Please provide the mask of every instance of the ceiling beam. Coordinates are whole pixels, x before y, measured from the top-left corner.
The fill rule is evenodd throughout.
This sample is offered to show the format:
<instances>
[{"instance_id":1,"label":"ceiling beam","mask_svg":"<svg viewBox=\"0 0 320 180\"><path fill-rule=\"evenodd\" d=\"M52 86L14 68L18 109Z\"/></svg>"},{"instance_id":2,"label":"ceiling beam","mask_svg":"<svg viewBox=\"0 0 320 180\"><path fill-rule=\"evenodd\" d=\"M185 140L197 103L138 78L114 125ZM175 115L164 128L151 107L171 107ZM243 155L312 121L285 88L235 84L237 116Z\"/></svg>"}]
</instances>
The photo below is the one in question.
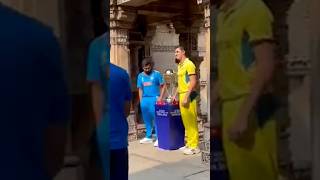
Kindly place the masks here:
<instances>
[{"instance_id":1,"label":"ceiling beam","mask_svg":"<svg viewBox=\"0 0 320 180\"><path fill-rule=\"evenodd\" d=\"M157 0L117 0L117 4L120 5L128 6L137 7L142 6L148 4L152 2L159 1Z\"/></svg>"},{"instance_id":2,"label":"ceiling beam","mask_svg":"<svg viewBox=\"0 0 320 180\"><path fill-rule=\"evenodd\" d=\"M157 17L170 18L178 15L182 15L182 13L178 13L166 12L156 11L142 10L138 10L138 14L141 15L152 16Z\"/></svg>"}]
</instances>

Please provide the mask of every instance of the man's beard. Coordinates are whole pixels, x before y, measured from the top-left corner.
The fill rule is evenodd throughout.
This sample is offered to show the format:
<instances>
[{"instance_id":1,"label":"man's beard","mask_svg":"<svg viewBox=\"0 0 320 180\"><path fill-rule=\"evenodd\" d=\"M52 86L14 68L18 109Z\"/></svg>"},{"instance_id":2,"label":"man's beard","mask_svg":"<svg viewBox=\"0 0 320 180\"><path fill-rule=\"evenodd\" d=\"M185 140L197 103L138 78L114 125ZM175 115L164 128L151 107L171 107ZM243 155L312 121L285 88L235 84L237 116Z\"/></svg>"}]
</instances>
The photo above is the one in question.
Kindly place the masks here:
<instances>
[{"instance_id":1,"label":"man's beard","mask_svg":"<svg viewBox=\"0 0 320 180\"><path fill-rule=\"evenodd\" d=\"M143 71L148 75L150 75L152 71L152 70L148 71Z\"/></svg>"},{"instance_id":2,"label":"man's beard","mask_svg":"<svg viewBox=\"0 0 320 180\"><path fill-rule=\"evenodd\" d=\"M175 63L179 64L180 62L180 60L176 58L175 61Z\"/></svg>"}]
</instances>

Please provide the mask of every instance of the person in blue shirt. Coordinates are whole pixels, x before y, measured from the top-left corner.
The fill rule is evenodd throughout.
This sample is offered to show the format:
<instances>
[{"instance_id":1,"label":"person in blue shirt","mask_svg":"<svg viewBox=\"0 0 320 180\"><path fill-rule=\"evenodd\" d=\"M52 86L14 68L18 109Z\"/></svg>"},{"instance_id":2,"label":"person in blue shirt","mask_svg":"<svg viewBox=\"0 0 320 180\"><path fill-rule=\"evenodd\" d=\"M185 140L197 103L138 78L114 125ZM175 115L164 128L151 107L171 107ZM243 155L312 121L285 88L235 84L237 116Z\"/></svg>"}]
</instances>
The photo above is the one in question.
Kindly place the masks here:
<instances>
[{"instance_id":1,"label":"person in blue shirt","mask_svg":"<svg viewBox=\"0 0 320 180\"><path fill-rule=\"evenodd\" d=\"M157 101L161 101L164 93L165 85L163 77L160 72L153 69L154 63L151 58L145 58L142 62L143 71L138 75L137 86L139 90L139 95L142 117L144 121L146 129L146 137L140 140L140 144L153 143L152 134L153 128L155 131L155 138L156 140L153 146L157 147L158 145L157 134L157 130L155 120L155 105Z\"/></svg>"},{"instance_id":2,"label":"person in blue shirt","mask_svg":"<svg viewBox=\"0 0 320 180\"><path fill-rule=\"evenodd\" d=\"M54 34L50 28L33 19L23 15L0 3L0 21L5 23L0 30L0 80L1 84L0 93L0 113L1 117L0 136L0 180L52 180L64 165L63 162L65 153L67 125L70 115L69 102L69 98L62 70L61 54L59 44Z\"/></svg>"},{"instance_id":3,"label":"person in blue shirt","mask_svg":"<svg viewBox=\"0 0 320 180\"><path fill-rule=\"evenodd\" d=\"M91 84L93 106L97 128L97 136L105 179L116 180L128 180L128 125L127 118L130 112L131 98L131 92L129 75L125 70L109 62L110 57L109 38L107 32L93 41L90 46L88 60L88 68L87 79Z\"/></svg>"}]
</instances>

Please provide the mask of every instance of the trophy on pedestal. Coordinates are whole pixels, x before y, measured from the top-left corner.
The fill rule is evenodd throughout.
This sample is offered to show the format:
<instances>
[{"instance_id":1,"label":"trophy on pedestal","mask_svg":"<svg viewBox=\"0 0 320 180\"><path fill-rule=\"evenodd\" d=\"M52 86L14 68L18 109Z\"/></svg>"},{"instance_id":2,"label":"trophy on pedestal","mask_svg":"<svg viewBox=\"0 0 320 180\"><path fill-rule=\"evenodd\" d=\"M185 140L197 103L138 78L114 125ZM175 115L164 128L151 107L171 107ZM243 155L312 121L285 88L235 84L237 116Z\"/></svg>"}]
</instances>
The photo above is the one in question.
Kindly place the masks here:
<instances>
[{"instance_id":1,"label":"trophy on pedestal","mask_svg":"<svg viewBox=\"0 0 320 180\"><path fill-rule=\"evenodd\" d=\"M170 103L169 104L173 103L173 101L174 97L173 97L178 85L177 82L177 75L172 69L168 69L165 71L164 78L166 85L166 89L167 97L165 99L166 103Z\"/></svg>"}]
</instances>

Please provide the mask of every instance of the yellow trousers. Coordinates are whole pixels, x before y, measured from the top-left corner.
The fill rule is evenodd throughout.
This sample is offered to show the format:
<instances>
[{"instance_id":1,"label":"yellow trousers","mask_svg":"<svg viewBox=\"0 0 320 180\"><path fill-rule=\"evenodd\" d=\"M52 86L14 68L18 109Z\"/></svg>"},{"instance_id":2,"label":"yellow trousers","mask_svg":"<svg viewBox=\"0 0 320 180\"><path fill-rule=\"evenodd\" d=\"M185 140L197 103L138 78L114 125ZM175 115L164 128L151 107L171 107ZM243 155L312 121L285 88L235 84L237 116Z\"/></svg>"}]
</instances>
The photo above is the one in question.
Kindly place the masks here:
<instances>
[{"instance_id":1,"label":"yellow trousers","mask_svg":"<svg viewBox=\"0 0 320 180\"><path fill-rule=\"evenodd\" d=\"M278 180L277 146L277 131L275 119L270 119L265 122L263 126L259 126L257 122L256 114L253 113L249 120L248 132L246 132L241 140L235 142L230 140L227 132L234 121L245 98L246 97L235 100L223 102L222 107L223 143L226 156L227 164L230 175L230 180Z\"/></svg>"},{"instance_id":2,"label":"yellow trousers","mask_svg":"<svg viewBox=\"0 0 320 180\"><path fill-rule=\"evenodd\" d=\"M179 103L182 120L185 128L186 142L186 146L190 148L197 148L198 146L199 140L199 136L197 118L197 104L196 100L191 101L187 107L182 106L182 101L184 100L185 94L186 93L183 93L179 94Z\"/></svg>"}]
</instances>

